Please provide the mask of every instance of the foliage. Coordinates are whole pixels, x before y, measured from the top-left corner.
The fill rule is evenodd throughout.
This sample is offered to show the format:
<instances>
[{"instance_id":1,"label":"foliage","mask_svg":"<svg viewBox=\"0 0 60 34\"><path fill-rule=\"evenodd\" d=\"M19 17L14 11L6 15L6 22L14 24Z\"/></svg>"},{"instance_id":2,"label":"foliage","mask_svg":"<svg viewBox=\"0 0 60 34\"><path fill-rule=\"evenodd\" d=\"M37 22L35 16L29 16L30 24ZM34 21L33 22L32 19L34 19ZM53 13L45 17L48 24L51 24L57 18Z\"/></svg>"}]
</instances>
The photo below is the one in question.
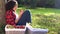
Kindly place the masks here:
<instances>
[{"instance_id":1,"label":"foliage","mask_svg":"<svg viewBox=\"0 0 60 34\"><path fill-rule=\"evenodd\" d=\"M19 4L19 6L22 5L23 6L27 6L25 7L30 8L41 7L54 7L55 1L56 0L17 0Z\"/></svg>"},{"instance_id":2,"label":"foliage","mask_svg":"<svg viewBox=\"0 0 60 34\"><path fill-rule=\"evenodd\" d=\"M1 23L0 24L0 34L5 34L5 24Z\"/></svg>"},{"instance_id":3,"label":"foliage","mask_svg":"<svg viewBox=\"0 0 60 34\"><path fill-rule=\"evenodd\" d=\"M46 7L54 7L55 1L56 0L47 0L46 3Z\"/></svg>"}]
</instances>

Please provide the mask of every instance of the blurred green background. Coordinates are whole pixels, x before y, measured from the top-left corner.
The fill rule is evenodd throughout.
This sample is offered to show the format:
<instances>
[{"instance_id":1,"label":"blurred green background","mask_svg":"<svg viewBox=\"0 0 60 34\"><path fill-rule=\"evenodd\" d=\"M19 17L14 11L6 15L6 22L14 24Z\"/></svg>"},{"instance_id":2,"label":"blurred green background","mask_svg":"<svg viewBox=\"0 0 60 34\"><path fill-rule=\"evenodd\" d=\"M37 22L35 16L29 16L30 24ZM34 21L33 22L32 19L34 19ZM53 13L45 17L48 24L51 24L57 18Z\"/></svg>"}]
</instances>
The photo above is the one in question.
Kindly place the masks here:
<instances>
[{"instance_id":1,"label":"blurred green background","mask_svg":"<svg viewBox=\"0 0 60 34\"><path fill-rule=\"evenodd\" d=\"M17 8L17 12L18 14L21 9L25 10L29 9L27 10L30 10L32 16L30 17L32 17L32 21L31 26L34 28L40 28L45 29L49 29L49 32L46 34L60 34L60 10L57 6L57 9L55 6L55 2L57 4L55 0L17 0L19 5L18 10Z\"/></svg>"},{"instance_id":2,"label":"blurred green background","mask_svg":"<svg viewBox=\"0 0 60 34\"><path fill-rule=\"evenodd\" d=\"M49 29L48 33L46 34L60 34L60 5L59 0L17 0L18 4L18 9L16 10L18 14L19 14L19 13L21 9L26 10L28 9L29 11L30 9L32 20L31 26L34 28L40 28L45 29ZM3 32L6 32L2 30L5 28L5 25L4 25L0 23L1 28L0 29L0 33L2 34L6 34Z\"/></svg>"},{"instance_id":3,"label":"blurred green background","mask_svg":"<svg viewBox=\"0 0 60 34\"><path fill-rule=\"evenodd\" d=\"M49 30L48 34L56 34L60 33L60 13L59 15L60 11L59 9L49 8L36 8L34 9L29 9L31 13L32 17L32 23L31 24L33 28L38 28L49 29ZM19 7L17 10L17 13L21 12L20 11L20 9L26 10L28 8L23 7Z\"/></svg>"}]
</instances>

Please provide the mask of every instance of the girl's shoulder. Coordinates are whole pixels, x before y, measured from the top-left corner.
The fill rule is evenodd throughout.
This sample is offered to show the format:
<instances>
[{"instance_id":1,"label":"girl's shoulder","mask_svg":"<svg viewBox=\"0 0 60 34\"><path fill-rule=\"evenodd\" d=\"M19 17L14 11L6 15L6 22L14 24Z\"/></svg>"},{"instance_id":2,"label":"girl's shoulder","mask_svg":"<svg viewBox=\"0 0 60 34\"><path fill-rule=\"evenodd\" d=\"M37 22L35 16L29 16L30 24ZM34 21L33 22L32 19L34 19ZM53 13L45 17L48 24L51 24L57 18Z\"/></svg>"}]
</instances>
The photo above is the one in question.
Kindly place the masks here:
<instances>
[{"instance_id":1,"label":"girl's shoulder","mask_svg":"<svg viewBox=\"0 0 60 34\"><path fill-rule=\"evenodd\" d=\"M12 14L13 12L13 10L10 10L6 11L6 13Z\"/></svg>"}]
</instances>

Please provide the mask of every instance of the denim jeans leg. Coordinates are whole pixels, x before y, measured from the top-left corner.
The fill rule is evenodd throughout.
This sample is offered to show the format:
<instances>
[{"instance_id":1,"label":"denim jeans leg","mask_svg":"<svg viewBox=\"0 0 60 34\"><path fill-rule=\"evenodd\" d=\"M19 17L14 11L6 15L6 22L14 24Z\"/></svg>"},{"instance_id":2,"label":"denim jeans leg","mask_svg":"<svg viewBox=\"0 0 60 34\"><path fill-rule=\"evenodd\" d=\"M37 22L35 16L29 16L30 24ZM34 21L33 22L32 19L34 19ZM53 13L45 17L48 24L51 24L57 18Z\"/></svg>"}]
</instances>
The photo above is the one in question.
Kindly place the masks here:
<instances>
[{"instance_id":1,"label":"denim jeans leg","mask_svg":"<svg viewBox=\"0 0 60 34\"><path fill-rule=\"evenodd\" d=\"M22 15L17 24L15 25L26 25L27 22L31 22L31 15L29 11L27 9Z\"/></svg>"}]
</instances>

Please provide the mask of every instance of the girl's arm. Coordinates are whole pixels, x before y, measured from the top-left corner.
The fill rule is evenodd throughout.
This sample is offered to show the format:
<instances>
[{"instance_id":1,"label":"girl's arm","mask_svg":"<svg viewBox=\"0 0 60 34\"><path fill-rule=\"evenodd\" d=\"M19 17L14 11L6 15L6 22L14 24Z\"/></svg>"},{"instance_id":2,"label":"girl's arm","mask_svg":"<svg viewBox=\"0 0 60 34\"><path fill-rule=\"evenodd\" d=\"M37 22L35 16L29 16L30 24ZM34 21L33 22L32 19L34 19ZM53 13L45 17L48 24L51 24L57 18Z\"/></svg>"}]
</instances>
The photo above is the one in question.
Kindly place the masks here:
<instances>
[{"instance_id":1,"label":"girl's arm","mask_svg":"<svg viewBox=\"0 0 60 34\"><path fill-rule=\"evenodd\" d=\"M15 21L17 23L21 17L24 12L23 10L20 10L20 13L18 17Z\"/></svg>"},{"instance_id":2,"label":"girl's arm","mask_svg":"<svg viewBox=\"0 0 60 34\"><path fill-rule=\"evenodd\" d=\"M24 12L23 10L20 10L19 18L21 18L21 17Z\"/></svg>"}]
</instances>

